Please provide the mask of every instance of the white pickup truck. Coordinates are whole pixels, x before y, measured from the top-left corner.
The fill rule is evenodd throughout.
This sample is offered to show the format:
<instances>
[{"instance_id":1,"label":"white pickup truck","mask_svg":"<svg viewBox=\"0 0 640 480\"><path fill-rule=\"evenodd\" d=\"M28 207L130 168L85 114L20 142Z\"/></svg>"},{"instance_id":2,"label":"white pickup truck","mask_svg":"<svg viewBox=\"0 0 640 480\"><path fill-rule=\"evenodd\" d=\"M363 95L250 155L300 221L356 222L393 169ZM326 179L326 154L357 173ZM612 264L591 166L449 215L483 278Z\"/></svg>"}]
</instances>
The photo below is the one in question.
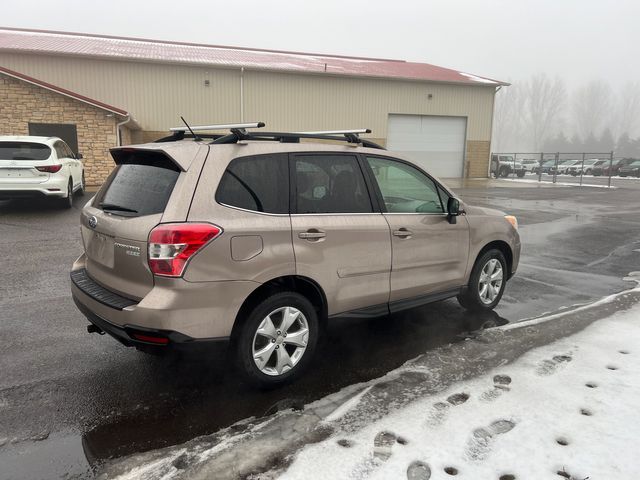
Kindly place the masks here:
<instances>
[{"instance_id":1,"label":"white pickup truck","mask_svg":"<svg viewBox=\"0 0 640 480\"><path fill-rule=\"evenodd\" d=\"M511 155L492 154L491 161L491 172L496 178L501 177L506 177L512 173L515 173L520 178L524 177L526 170L522 163L516 159Z\"/></svg>"}]
</instances>

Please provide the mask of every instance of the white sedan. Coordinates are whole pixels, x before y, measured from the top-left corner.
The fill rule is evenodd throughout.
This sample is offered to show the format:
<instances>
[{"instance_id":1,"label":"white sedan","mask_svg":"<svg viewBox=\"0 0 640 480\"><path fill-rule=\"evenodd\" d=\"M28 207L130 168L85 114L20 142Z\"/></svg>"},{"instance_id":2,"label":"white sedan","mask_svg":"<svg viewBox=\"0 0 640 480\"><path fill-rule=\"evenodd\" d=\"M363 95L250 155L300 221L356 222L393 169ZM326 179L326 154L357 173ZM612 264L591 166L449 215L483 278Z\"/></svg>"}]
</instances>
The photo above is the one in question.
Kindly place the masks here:
<instances>
[{"instance_id":1,"label":"white sedan","mask_svg":"<svg viewBox=\"0 0 640 480\"><path fill-rule=\"evenodd\" d=\"M54 198L65 208L71 208L74 193L84 193L85 186L84 175L84 167L81 161L82 155L76 156L64 141L56 137L18 136L0 136L0 199L13 198L46 197Z\"/></svg>"}]
</instances>

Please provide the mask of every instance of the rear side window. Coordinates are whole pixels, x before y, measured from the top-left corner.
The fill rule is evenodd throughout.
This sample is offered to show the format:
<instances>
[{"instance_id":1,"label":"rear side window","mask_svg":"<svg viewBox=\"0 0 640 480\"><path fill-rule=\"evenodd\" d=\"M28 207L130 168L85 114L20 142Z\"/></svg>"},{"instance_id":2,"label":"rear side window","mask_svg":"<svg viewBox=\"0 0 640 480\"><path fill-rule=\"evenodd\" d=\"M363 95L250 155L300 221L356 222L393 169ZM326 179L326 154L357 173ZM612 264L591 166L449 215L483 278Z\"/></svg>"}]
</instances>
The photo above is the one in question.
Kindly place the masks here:
<instances>
[{"instance_id":1,"label":"rear side window","mask_svg":"<svg viewBox=\"0 0 640 480\"><path fill-rule=\"evenodd\" d=\"M369 213L373 211L371 202L361 169L355 156L342 154L302 154L294 156L294 168L296 183L296 190L295 194L297 213L302 214L343 213Z\"/></svg>"},{"instance_id":2,"label":"rear side window","mask_svg":"<svg viewBox=\"0 0 640 480\"><path fill-rule=\"evenodd\" d=\"M0 160L22 160L26 161L33 160L45 160L49 158L51 154L51 150L48 145L30 142L0 142Z\"/></svg>"},{"instance_id":3,"label":"rear side window","mask_svg":"<svg viewBox=\"0 0 640 480\"><path fill-rule=\"evenodd\" d=\"M145 216L164 212L180 173L176 165L161 153L149 152L131 152L125 157L119 159L120 163L112 173L106 185L105 190L96 200L95 206L111 213L126 216Z\"/></svg>"},{"instance_id":4,"label":"rear side window","mask_svg":"<svg viewBox=\"0 0 640 480\"><path fill-rule=\"evenodd\" d=\"M216 201L225 205L258 212L277 214L289 214L289 185L288 162L286 154L269 154L237 158L230 162L221 180L216 193Z\"/></svg>"}]
</instances>

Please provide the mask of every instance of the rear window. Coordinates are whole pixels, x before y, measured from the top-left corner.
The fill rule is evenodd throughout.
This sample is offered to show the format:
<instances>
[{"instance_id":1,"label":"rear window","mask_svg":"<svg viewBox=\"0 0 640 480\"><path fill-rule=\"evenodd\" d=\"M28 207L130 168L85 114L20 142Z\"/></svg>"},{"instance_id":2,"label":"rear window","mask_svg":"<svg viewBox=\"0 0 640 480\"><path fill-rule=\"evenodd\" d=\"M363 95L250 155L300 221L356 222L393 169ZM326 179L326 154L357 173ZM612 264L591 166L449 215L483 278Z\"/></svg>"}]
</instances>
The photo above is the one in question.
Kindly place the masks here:
<instances>
[{"instance_id":1,"label":"rear window","mask_svg":"<svg viewBox=\"0 0 640 480\"><path fill-rule=\"evenodd\" d=\"M222 204L258 212L278 214L289 214L289 184L288 161L286 154L269 154L237 158L230 162L221 180L216 193L216 201Z\"/></svg>"},{"instance_id":2,"label":"rear window","mask_svg":"<svg viewBox=\"0 0 640 480\"><path fill-rule=\"evenodd\" d=\"M15 161L45 160L49 158L51 154L51 150L48 145L30 142L0 142L0 160L17 160Z\"/></svg>"},{"instance_id":3,"label":"rear window","mask_svg":"<svg viewBox=\"0 0 640 480\"><path fill-rule=\"evenodd\" d=\"M176 165L162 154L145 152L133 152L125 158L119 158L121 164L117 166L107 183L106 189L94 205L114 214L126 216L142 216L163 213L179 176L180 172Z\"/></svg>"}]
</instances>

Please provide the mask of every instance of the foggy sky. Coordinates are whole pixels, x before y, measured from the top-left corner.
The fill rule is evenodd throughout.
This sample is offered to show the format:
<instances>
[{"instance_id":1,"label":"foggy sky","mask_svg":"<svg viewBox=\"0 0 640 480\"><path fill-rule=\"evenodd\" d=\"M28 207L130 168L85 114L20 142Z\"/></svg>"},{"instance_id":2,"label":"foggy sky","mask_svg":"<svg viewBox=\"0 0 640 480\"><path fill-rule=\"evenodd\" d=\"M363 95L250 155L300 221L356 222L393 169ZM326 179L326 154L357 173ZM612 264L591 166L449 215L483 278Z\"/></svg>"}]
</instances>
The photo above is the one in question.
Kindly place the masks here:
<instances>
[{"instance_id":1,"label":"foggy sky","mask_svg":"<svg viewBox=\"0 0 640 480\"><path fill-rule=\"evenodd\" d=\"M352 1L346 0L235 0L224 2L193 0L172 1L112 0L93 2L82 0L4 0L0 20L1 26L59 30L239 46L402 59L430 63L506 81L517 81L539 72L561 76L569 86L576 86L592 79L604 79L615 87L627 81L640 79L640 0L437 0Z\"/></svg>"}]
</instances>

